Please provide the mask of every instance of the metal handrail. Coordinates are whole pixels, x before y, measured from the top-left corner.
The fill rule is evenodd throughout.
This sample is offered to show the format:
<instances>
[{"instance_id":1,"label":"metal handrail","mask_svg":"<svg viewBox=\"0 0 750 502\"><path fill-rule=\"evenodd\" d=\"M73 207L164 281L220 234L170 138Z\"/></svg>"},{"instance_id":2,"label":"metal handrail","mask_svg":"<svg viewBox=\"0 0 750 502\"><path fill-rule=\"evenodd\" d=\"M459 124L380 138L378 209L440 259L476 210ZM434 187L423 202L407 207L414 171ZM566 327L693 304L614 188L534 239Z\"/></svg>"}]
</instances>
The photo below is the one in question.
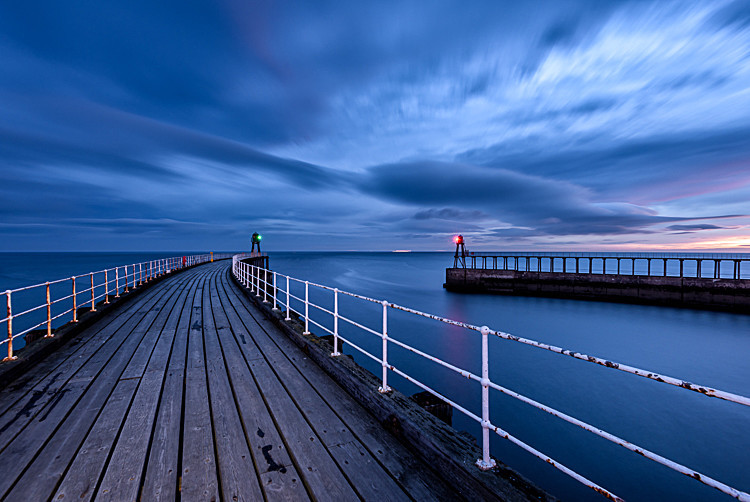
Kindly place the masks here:
<instances>
[{"instance_id":1,"label":"metal handrail","mask_svg":"<svg viewBox=\"0 0 750 502\"><path fill-rule=\"evenodd\" d=\"M232 266L232 272L239 282L260 294L261 287L265 294L270 291L274 304L280 303L286 310L285 320L290 320L289 312L294 312L305 321L305 335L309 334L309 322L334 335L333 357L341 355L338 348L340 341L344 341L359 352L380 364L383 369L380 391L385 393L391 390L387 381L388 370L402 377L447 403L468 417L480 423L483 429L482 446L482 458L477 461L479 469L490 469L496 464L490 455L489 433L493 432L505 438L585 485L613 500L622 500L617 496L510 434L491 422L489 414L489 390L493 389L523 402L601 437L725 493L741 501L750 502L750 494L746 493L680 464L500 385L489 378L489 364L488 339L490 335L507 340L520 343L639 376L738 404L750 407L750 397L734 394L650 371L565 349L483 326L478 326L419 311L414 309L294 278L277 272L273 272L273 282L267 280L270 271L243 261L241 256L234 256ZM446 324L479 332L482 344L482 372L481 376L442 360L392 337L387 328L387 312L389 308L398 310ZM474 412L465 408L404 371L388 363L387 352L389 342L422 358L431 361L481 385L482 389L482 409ZM339 294L383 305L383 322L381 331L368 327L341 314L339 310L338 298ZM339 319L383 340L381 355L373 354L341 336L338 329ZM333 311L314 304L309 299L309 285L335 294ZM308 318L310 305L331 315L333 319L333 331ZM305 298L300 298L290 293L289 288L290 281L305 284ZM303 304L305 312L300 312L291 307L291 298ZM279 287L277 278L286 280L286 289Z\"/></svg>"},{"instance_id":2,"label":"metal handrail","mask_svg":"<svg viewBox=\"0 0 750 502\"><path fill-rule=\"evenodd\" d=\"M0 340L0 346L7 345L7 356L2 361L15 360L13 340L47 324L45 338L54 337L53 322L70 314L70 322L78 322L78 309L88 306L90 311L96 311L97 300L104 298L104 303L108 305L110 296L119 297L121 293L126 293L158 277L178 269L217 259L225 259L235 256L231 253L210 253L206 254L169 257L90 272L52 281L7 290L0 294L5 296L6 310L6 317L0 320L0 324L6 324L7 336ZM13 311L13 295L32 291L45 288L46 301L17 313ZM71 288L69 294L60 294L57 298L52 298L50 286L59 285L70 282ZM13 322L20 318L32 318L31 326L14 333ZM72 299L71 305L63 311L53 314L52 307ZM77 289L77 283L88 278L88 287ZM47 310L43 316L37 316L39 310Z\"/></svg>"}]
</instances>

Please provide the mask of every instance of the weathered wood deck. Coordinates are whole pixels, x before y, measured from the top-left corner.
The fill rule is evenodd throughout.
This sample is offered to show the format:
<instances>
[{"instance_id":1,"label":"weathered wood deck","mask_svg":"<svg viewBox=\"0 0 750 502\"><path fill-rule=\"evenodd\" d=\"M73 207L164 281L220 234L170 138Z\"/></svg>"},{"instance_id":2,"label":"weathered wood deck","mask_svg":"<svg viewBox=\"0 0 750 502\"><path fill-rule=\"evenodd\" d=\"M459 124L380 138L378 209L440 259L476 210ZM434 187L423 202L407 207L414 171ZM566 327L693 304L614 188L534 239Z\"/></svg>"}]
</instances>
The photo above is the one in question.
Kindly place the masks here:
<instances>
[{"instance_id":1,"label":"weathered wood deck","mask_svg":"<svg viewBox=\"0 0 750 502\"><path fill-rule=\"evenodd\" d=\"M456 498L456 494L299 350L251 305L228 276L229 263L217 262L185 271L151 286L139 296L112 310L8 387L0 390L0 499L17 501L58 500L265 500L427 500Z\"/></svg>"}]
</instances>

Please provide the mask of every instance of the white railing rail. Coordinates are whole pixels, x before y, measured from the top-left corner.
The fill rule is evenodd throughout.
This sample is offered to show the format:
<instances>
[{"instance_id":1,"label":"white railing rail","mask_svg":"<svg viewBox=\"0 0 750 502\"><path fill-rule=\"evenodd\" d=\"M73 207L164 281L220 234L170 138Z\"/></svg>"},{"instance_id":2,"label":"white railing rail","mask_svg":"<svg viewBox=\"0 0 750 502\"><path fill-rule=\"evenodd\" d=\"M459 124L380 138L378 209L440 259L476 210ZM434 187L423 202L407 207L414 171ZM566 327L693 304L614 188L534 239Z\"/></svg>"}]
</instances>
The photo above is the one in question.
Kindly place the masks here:
<instances>
[{"instance_id":1,"label":"white railing rail","mask_svg":"<svg viewBox=\"0 0 750 502\"><path fill-rule=\"evenodd\" d=\"M178 269L217 259L228 258L234 255L230 253L219 254L210 253L198 255L180 256L157 259L96 271L38 284L7 290L0 294L5 296L6 317L0 320L0 325L5 324L7 336L0 340L0 346L7 345L7 356L2 361L14 360L14 340L25 335L34 330L46 328L45 338L54 337L53 325L58 319L70 316L69 322L78 322L78 312L80 308L88 307L90 311L96 311L96 304L103 299L103 304L108 304L110 297L116 298L156 278ZM30 304L29 296L38 292L43 292L43 302L20 312L14 312L13 306L19 294L24 293L23 303ZM25 320L30 326L14 331L14 320ZM57 291L60 296L54 298L51 289ZM61 293L62 288L68 288L69 294ZM84 289L78 289L84 283Z\"/></svg>"},{"instance_id":2,"label":"white railing rail","mask_svg":"<svg viewBox=\"0 0 750 502\"><path fill-rule=\"evenodd\" d=\"M750 398L630 366L516 336L484 326L478 326L449 319L391 303L284 275L243 261L245 256L237 255L233 258L232 271L237 280L257 296L273 302L274 307L280 304L285 310L285 320L291 320L290 313L294 312L305 323L304 334L309 336L311 324L334 336L332 357L340 356L339 343L344 342L382 367L380 392L386 393L390 391L387 378L389 370L449 404L454 408L480 424L482 428L482 458L477 461L477 466L482 470L491 468L496 464L490 455L490 431L499 435L612 500L622 500L621 498L520 440L493 423L490 418L489 390L492 389L514 398L570 423L725 493L741 501L750 502L750 495L703 474L648 450L493 382L489 377L489 361L488 340L490 336L528 345L671 385L746 406L750 406ZM481 338L482 366L481 376L451 364L400 341L388 331L388 308L477 332ZM482 399L481 410L471 411L411 375L389 363L387 356L390 343L480 384ZM339 295L344 295L364 301L382 305L382 326L374 329L343 315L339 309ZM381 354L373 354L341 335L339 328L340 320L382 340ZM310 301L309 287L333 293L333 311ZM310 308L332 317L332 329L312 319L310 315ZM289 287L292 283L304 284L304 298L292 294ZM285 289L279 286L279 282L285 285Z\"/></svg>"}]
</instances>

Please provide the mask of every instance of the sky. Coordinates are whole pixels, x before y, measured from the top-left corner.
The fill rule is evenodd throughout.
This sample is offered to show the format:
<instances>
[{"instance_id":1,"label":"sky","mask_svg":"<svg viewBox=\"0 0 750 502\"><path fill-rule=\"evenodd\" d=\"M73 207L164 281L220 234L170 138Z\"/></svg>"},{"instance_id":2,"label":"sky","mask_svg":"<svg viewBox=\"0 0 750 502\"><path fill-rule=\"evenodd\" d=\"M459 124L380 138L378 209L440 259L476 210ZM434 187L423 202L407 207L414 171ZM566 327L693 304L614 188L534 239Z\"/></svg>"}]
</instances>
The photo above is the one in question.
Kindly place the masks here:
<instances>
[{"instance_id":1,"label":"sky","mask_svg":"<svg viewBox=\"0 0 750 502\"><path fill-rule=\"evenodd\" d=\"M182 1L124 0L85 2L27 0L0 3L0 251L235 250L249 248L252 232L262 233L264 250L451 250L453 234L464 234L469 250L750 250L750 3L745 0L687 1L365 1L361 2L209 0Z\"/></svg>"}]
</instances>

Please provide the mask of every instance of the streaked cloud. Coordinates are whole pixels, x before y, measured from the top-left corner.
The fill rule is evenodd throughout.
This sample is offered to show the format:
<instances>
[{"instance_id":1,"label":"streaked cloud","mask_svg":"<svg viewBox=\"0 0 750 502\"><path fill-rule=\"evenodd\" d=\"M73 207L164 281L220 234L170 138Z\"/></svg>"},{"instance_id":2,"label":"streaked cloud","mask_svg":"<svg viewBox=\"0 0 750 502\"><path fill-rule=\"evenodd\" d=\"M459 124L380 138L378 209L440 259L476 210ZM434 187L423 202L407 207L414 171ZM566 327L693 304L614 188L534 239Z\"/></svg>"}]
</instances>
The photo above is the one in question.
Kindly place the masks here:
<instances>
[{"instance_id":1,"label":"streaked cloud","mask_svg":"<svg viewBox=\"0 0 750 502\"><path fill-rule=\"evenodd\" d=\"M269 246L287 249L446 248L450 232L462 232L479 247L656 247L735 246L750 227L750 115L750 12L745 1L687 2L625 1L524 4L437 2L401 2L396 5L220 1L170 2L43 3L34 0L0 5L0 160L1 234L5 249L43 249L53 238L63 249L119 247L114 236L144 231L141 247L245 247L247 233L263 229ZM69 236L86 231L86 243Z\"/></svg>"}]
</instances>

